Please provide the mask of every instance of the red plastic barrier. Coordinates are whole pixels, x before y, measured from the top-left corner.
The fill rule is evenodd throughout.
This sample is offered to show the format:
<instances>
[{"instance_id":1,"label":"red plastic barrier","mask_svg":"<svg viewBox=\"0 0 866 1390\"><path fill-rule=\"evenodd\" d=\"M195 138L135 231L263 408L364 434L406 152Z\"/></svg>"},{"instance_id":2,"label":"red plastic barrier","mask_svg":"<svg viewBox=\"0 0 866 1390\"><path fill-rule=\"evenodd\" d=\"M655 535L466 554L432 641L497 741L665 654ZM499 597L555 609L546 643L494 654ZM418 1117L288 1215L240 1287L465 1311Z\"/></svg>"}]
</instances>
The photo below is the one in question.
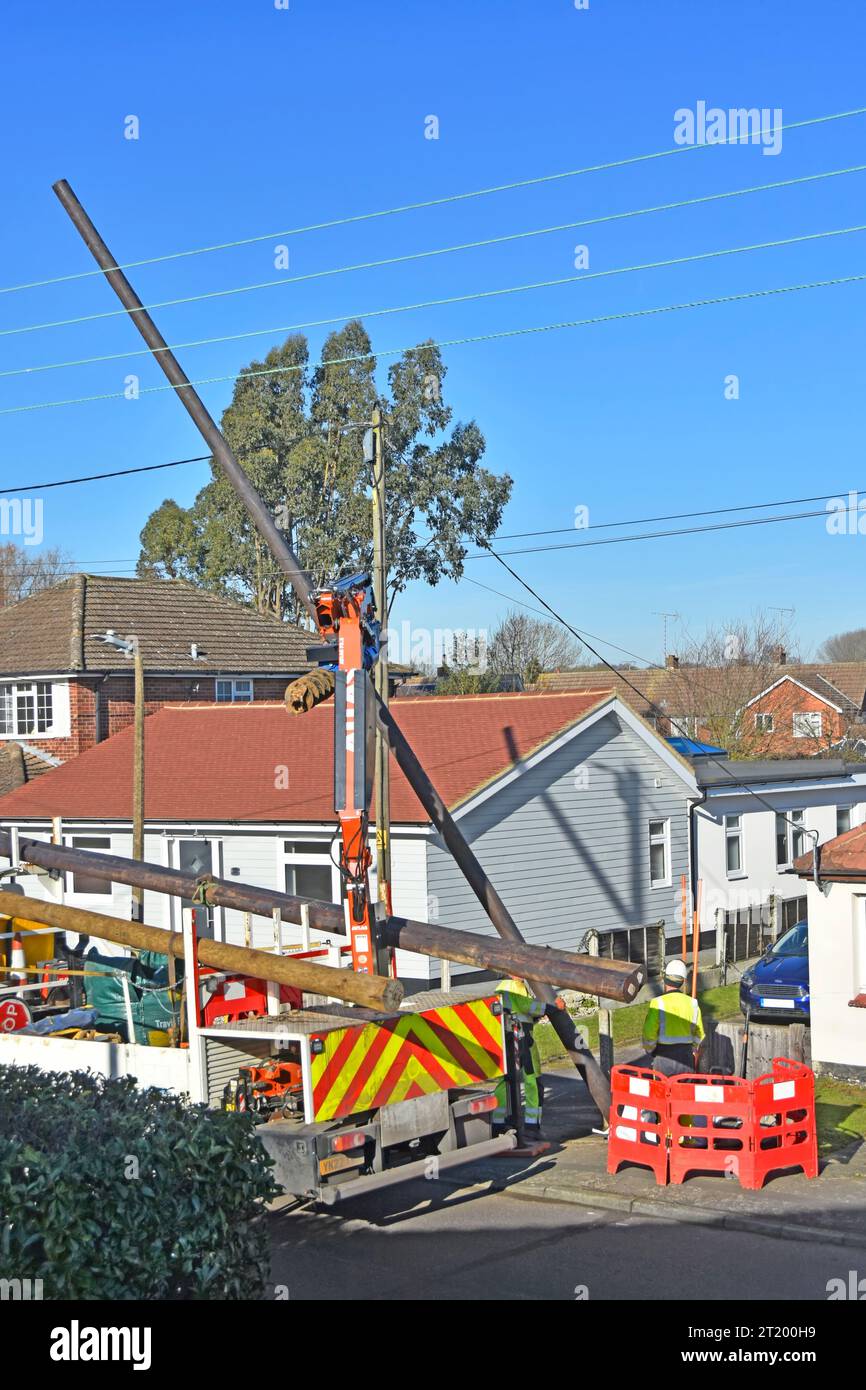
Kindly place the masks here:
<instances>
[{"instance_id":1,"label":"red plastic barrier","mask_svg":"<svg viewBox=\"0 0 866 1390\"><path fill-rule=\"evenodd\" d=\"M667 1128L668 1098L666 1077L654 1071L627 1065L614 1065L611 1074L611 1103L607 1166L608 1172L614 1175L625 1161L652 1168L658 1185L667 1185Z\"/></svg>"},{"instance_id":2,"label":"red plastic barrier","mask_svg":"<svg viewBox=\"0 0 866 1390\"><path fill-rule=\"evenodd\" d=\"M708 1170L739 1178L744 1187L753 1187L752 1148L752 1088L750 1083L736 1076L694 1075L676 1075L668 1080L668 1125L670 1137L669 1166L671 1183L680 1184L690 1170Z\"/></svg>"},{"instance_id":3,"label":"red plastic barrier","mask_svg":"<svg viewBox=\"0 0 866 1390\"><path fill-rule=\"evenodd\" d=\"M814 1088L814 1075L808 1067L785 1058L773 1058L772 1071L753 1081L753 1182L745 1185L761 1188L768 1173L778 1169L801 1167L806 1177L818 1177L818 1159Z\"/></svg>"}]
</instances>

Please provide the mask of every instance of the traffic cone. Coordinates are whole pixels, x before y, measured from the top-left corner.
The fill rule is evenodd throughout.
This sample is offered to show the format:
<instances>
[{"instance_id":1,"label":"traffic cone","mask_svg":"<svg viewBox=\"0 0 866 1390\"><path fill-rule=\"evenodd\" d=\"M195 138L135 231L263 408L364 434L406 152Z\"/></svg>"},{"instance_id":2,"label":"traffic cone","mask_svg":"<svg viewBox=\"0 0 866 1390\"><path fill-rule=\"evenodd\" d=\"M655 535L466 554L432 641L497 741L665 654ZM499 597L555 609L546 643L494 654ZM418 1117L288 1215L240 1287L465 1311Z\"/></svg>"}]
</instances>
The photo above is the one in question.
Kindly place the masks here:
<instances>
[{"instance_id":1,"label":"traffic cone","mask_svg":"<svg viewBox=\"0 0 866 1390\"><path fill-rule=\"evenodd\" d=\"M11 950L11 961L10 984L21 986L27 984L26 959L21 934L16 932L13 936Z\"/></svg>"}]
</instances>

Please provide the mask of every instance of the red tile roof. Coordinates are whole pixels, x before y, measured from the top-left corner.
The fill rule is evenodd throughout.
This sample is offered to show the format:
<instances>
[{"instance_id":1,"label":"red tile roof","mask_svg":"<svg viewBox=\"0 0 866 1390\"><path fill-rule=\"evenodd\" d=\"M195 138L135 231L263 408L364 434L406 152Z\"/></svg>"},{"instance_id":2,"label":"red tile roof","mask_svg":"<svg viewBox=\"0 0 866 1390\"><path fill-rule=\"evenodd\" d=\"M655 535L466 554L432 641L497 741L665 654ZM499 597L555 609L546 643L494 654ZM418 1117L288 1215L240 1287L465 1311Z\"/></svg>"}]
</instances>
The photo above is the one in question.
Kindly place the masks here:
<instances>
[{"instance_id":1,"label":"red tile roof","mask_svg":"<svg viewBox=\"0 0 866 1390\"><path fill-rule=\"evenodd\" d=\"M309 669L305 648L318 639L298 626L263 615L237 601L204 590L186 581L79 574L0 610L0 671L4 676L42 673L128 671L129 661L121 652L97 640L95 635L113 628L119 635L137 634L147 671L221 672L245 675L271 673L288 676ZM191 644L198 646L197 659L191 657Z\"/></svg>"},{"instance_id":2,"label":"red tile roof","mask_svg":"<svg viewBox=\"0 0 866 1390\"><path fill-rule=\"evenodd\" d=\"M333 819L333 708L327 703L302 716L289 716L281 703L166 706L145 720L146 819L184 822L329 821ZM452 807L512 766L514 755L523 759L610 697L612 692L599 689L591 693L552 695L517 694L396 700L390 708L446 804ZM67 819L130 820L132 811L133 728L128 728L73 760L0 798L0 818L39 819L58 815ZM392 759L391 815L394 822L426 823L425 813Z\"/></svg>"},{"instance_id":3,"label":"red tile roof","mask_svg":"<svg viewBox=\"0 0 866 1390\"><path fill-rule=\"evenodd\" d=\"M860 875L866 882L866 824L853 828L820 846L819 871L821 877L832 878L836 873L847 878ZM813 851L811 850L795 860L793 866L796 872L802 876L812 876Z\"/></svg>"}]
</instances>

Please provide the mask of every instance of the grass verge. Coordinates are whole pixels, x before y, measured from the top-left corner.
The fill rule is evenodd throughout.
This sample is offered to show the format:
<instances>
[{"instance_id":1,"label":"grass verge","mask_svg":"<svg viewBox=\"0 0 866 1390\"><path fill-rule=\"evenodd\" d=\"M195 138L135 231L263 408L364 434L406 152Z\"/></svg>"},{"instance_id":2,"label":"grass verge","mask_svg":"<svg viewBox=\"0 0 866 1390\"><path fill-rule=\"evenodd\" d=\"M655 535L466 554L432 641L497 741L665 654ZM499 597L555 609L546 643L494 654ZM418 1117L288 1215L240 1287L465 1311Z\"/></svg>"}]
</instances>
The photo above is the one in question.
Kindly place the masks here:
<instances>
[{"instance_id":1,"label":"grass verge","mask_svg":"<svg viewBox=\"0 0 866 1390\"><path fill-rule=\"evenodd\" d=\"M819 1152L822 1156L848 1145L857 1139L866 1139L866 1088L825 1077L817 1077L816 1082L816 1115L818 1134Z\"/></svg>"},{"instance_id":2,"label":"grass verge","mask_svg":"<svg viewBox=\"0 0 866 1390\"><path fill-rule=\"evenodd\" d=\"M612 1015L613 1039L616 1047L640 1043L648 1002L615 1009ZM698 996L704 1019L720 1020L739 1016L738 984L706 990ZM567 1057L563 1047L549 1022L545 1020L535 1029L542 1065ZM598 1017L594 1014L574 1020L588 1032L590 1048L595 1052L598 1047Z\"/></svg>"},{"instance_id":3,"label":"grass verge","mask_svg":"<svg viewBox=\"0 0 866 1390\"><path fill-rule=\"evenodd\" d=\"M816 1115L820 1155L825 1156L860 1139L866 1141L866 1087L819 1076L816 1080ZM704 1018L718 1021L740 1017L738 984L707 990L698 996ZM617 1048L640 1043L647 1003L615 1009L612 1018L614 1043ZM567 1055L549 1022L545 1020L535 1029L542 1065L548 1065L564 1060ZM590 1015L576 1020L588 1033L590 1049L598 1052L598 1015Z\"/></svg>"}]
</instances>

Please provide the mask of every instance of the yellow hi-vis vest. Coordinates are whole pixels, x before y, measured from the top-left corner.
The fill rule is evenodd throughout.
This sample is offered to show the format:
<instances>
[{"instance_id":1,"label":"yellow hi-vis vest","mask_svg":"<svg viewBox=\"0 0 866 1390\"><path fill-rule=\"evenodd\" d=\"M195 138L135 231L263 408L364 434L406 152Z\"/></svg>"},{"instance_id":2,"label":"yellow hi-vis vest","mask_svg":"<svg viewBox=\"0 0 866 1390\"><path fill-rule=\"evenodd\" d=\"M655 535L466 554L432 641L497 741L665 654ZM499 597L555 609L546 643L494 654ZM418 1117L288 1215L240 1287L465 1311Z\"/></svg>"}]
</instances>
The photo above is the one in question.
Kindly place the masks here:
<instances>
[{"instance_id":1,"label":"yellow hi-vis vest","mask_svg":"<svg viewBox=\"0 0 866 1390\"><path fill-rule=\"evenodd\" d=\"M704 1037L704 1029L699 1006L696 999L678 990L653 998L650 1002L643 1029L643 1043L648 1050L659 1044L668 1045L690 1043L696 1046Z\"/></svg>"}]
</instances>

